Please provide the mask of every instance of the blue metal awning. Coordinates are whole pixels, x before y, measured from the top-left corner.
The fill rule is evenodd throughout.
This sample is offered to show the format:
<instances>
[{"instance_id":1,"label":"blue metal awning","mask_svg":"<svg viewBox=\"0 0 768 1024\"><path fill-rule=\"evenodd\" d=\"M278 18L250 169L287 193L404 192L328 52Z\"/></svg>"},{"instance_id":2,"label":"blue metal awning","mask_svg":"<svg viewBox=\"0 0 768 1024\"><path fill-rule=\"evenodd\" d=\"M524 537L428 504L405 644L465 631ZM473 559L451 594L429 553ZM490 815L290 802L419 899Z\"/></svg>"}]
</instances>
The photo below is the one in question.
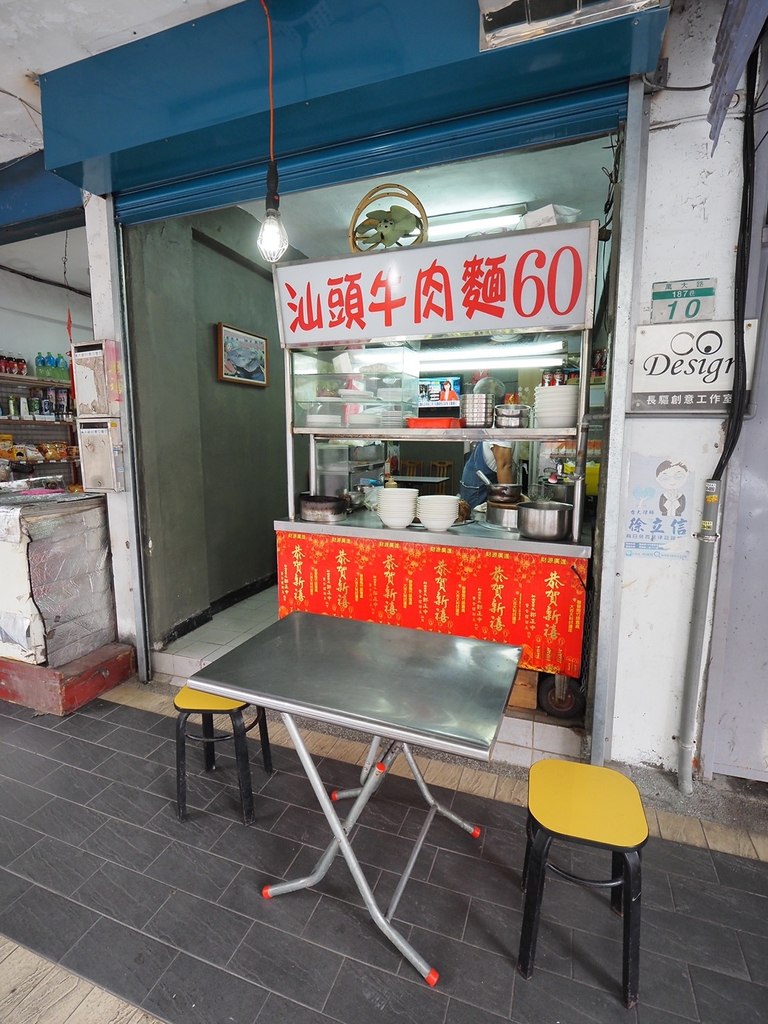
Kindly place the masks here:
<instances>
[{"instance_id":1,"label":"blue metal awning","mask_svg":"<svg viewBox=\"0 0 768 1024\"><path fill-rule=\"evenodd\" d=\"M435 159L456 159L463 139L473 138L474 154L563 138L571 109L574 119L569 137L611 129L624 109L628 78L655 70L669 11L659 8L480 54L477 0L324 0L322 19L310 0L271 0L275 70L275 150L280 164L282 192L350 179L350 161L365 159L358 176L376 172L376 160L390 168L423 165L432 141ZM121 210L132 209L135 220L168 215L163 196L177 212L263 195L268 139L267 38L260 0L250 0L41 76L46 167L76 185L97 194L117 193Z\"/></svg>"},{"instance_id":2,"label":"blue metal awning","mask_svg":"<svg viewBox=\"0 0 768 1024\"><path fill-rule=\"evenodd\" d=\"M84 214L81 191L69 182L45 170L42 151L0 166L0 244L83 226Z\"/></svg>"}]
</instances>

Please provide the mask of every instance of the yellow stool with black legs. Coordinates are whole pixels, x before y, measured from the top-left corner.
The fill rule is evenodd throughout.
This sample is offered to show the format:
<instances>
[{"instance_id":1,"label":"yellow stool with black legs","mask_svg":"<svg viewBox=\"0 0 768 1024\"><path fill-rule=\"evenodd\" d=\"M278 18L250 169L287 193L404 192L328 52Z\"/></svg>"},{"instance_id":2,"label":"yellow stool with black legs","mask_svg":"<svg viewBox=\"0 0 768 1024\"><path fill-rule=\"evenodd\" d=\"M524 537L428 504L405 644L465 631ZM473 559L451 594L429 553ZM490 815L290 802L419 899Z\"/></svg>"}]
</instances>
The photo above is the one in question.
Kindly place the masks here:
<instances>
[{"instance_id":1,"label":"yellow stool with black legs","mask_svg":"<svg viewBox=\"0 0 768 1024\"><path fill-rule=\"evenodd\" d=\"M631 780L612 769L568 761L542 760L532 765L529 775L528 811L528 838L523 871L524 908L517 970L528 980L533 971L546 869L567 880L590 887L611 889L611 909L623 918L623 951L622 994L625 1005L630 1009L637 1003L639 995L640 916L641 898L641 850L648 838L648 827L639 791ZM611 878L605 881L586 879L564 871L548 861L552 842L561 840L602 849L611 852Z\"/></svg>"},{"instance_id":2,"label":"yellow stool with black legs","mask_svg":"<svg viewBox=\"0 0 768 1024\"><path fill-rule=\"evenodd\" d=\"M204 762L206 771L215 770L215 758L214 743L234 738L235 753L242 812L244 824L249 825L254 822L254 808L247 743L247 733L258 723L260 731L262 760L264 769L270 775L272 771L271 753L265 711L260 707L254 707L256 718L247 728L244 723L243 712L249 705L243 702L217 696L194 690L186 685L177 692L173 704L179 713L176 725L177 814L180 821L186 820L186 800L187 790L186 767L186 738L201 740L204 745ZM213 715L229 715L232 723L232 733L217 733L214 728ZM187 732L187 723L190 715L200 715L202 720L202 734Z\"/></svg>"}]
</instances>

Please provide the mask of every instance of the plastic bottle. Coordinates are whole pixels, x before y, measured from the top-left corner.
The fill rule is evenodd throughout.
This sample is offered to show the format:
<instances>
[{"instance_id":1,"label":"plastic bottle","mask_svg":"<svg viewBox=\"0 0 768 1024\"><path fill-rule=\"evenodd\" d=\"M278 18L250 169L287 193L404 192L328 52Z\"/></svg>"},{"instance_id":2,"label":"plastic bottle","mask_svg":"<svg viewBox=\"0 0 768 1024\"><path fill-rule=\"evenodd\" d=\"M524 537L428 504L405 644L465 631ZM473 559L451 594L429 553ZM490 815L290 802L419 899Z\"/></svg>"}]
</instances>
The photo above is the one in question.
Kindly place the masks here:
<instances>
[{"instance_id":1,"label":"plastic bottle","mask_svg":"<svg viewBox=\"0 0 768 1024\"><path fill-rule=\"evenodd\" d=\"M22 356L17 356L17 373L22 376L26 376L28 373L28 367L26 359Z\"/></svg>"},{"instance_id":2,"label":"plastic bottle","mask_svg":"<svg viewBox=\"0 0 768 1024\"><path fill-rule=\"evenodd\" d=\"M35 361L35 375L38 377L45 377L45 367L46 361L41 351L38 351Z\"/></svg>"},{"instance_id":3,"label":"plastic bottle","mask_svg":"<svg viewBox=\"0 0 768 1024\"><path fill-rule=\"evenodd\" d=\"M60 380L67 380L69 376L68 364L64 356L58 352L56 360L56 378Z\"/></svg>"},{"instance_id":4,"label":"plastic bottle","mask_svg":"<svg viewBox=\"0 0 768 1024\"><path fill-rule=\"evenodd\" d=\"M8 373L7 366L7 359L5 355L0 354L0 373Z\"/></svg>"},{"instance_id":5,"label":"plastic bottle","mask_svg":"<svg viewBox=\"0 0 768 1024\"><path fill-rule=\"evenodd\" d=\"M56 369L56 360L50 351L48 351L45 360L45 377L51 379L55 379L56 375L55 371Z\"/></svg>"}]
</instances>

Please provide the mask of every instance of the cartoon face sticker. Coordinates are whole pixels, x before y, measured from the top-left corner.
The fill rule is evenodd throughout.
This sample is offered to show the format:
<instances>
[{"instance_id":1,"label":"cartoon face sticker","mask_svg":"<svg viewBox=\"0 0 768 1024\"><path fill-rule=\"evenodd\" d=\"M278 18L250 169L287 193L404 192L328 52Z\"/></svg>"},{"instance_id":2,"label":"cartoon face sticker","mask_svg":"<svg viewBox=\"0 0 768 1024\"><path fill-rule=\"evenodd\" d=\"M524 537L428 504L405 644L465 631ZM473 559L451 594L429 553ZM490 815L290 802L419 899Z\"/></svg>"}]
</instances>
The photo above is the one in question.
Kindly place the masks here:
<instances>
[{"instance_id":1,"label":"cartoon face sticker","mask_svg":"<svg viewBox=\"0 0 768 1024\"><path fill-rule=\"evenodd\" d=\"M683 490L689 474L688 468L684 463L665 460L658 465L656 471L656 481L662 493L659 498L659 509L662 516L673 515L681 515L685 508L686 500Z\"/></svg>"}]
</instances>

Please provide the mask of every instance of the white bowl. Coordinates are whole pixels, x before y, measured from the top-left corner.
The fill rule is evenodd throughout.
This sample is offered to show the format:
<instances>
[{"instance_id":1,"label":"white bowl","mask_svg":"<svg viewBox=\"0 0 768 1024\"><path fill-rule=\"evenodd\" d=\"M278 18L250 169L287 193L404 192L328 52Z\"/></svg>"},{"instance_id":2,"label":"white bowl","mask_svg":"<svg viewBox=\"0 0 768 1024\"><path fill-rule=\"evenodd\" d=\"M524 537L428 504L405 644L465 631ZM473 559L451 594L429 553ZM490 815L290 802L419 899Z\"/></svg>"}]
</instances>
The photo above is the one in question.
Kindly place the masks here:
<instances>
[{"instance_id":1,"label":"white bowl","mask_svg":"<svg viewBox=\"0 0 768 1024\"><path fill-rule=\"evenodd\" d=\"M403 529L409 526L412 522L414 518L413 514L409 512L405 513L384 512L379 508L377 511L382 523L389 528L399 529Z\"/></svg>"},{"instance_id":2,"label":"white bowl","mask_svg":"<svg viewBox=\"0 0 768 1024\"><path fill-rule=\"evenodd\" d=\"M418 503L421 505L437 508L457 507L459 499L453 495L437 495L429 495L419 496Z\"/></svg>"},{"instance_id":3,"label":"white bowl","mask_svg":"<svg viewBox=\"0 0 768 1024\"><path fill-rule=\"evenodd\" d=\"M579 394L578 389L567 388L561 388L543 389L535 394L535 401L573 401L577 400Z\"/></svg>"},{"instance_id":4,"label":"white bowl","mask_svg":"<svg viewBox=\"0 0 768 1024\"><path fill-rule=\"evenodd\" d=\"M578 395L574 398L548 398L537 396L534 402L534 408L549 407L575 407L578 403Z\"/></svg>"},{"instance_id":5,"label":"white bowl","mask_svg":"<svg viewBox=\"0 0 768 1024\"><path fill-rule=\"evenodd\" d=\"M389 502L379 499L377 507L378 511L396 515L408 513L415 516L417 507L415 503L399 502Z\"/></svg>"},{"instance_id":6,"label":"white bowl","mask_svg":"<svg viewBox=\"0 0 768 1024\"><path fill-rule=\"evenodd\" d=\"M544 406L535 408L535 416L546 415L556 415L575 416L577 412L577 407L561 406Z\"/></svg>"},{"instance_id":7,"label":"white bowl","mask_svg":"<svg viewBox=\"0 0 768 1024\"><path fill-rule=\"evenodd\" d=\"M447 509L434 509L419 507L418 509L420 518L427 519L455 519L457 516L458 509L451 508Z\"/></svg>"},{"instance_id":8,"label":"white bowl","mask_svg":"<svg viewBox=\"0 0 768 1024\"><path fill-rule=\"evenodd\" d=\"M421 519L422 524L427 531L434 532L444 532L453 526L455 522L455 518L448 520L431 520L427 521Z\"/></svg>"},{"instance_id":9,"label":"white bowl","mask_svg":"<svg viewBox=\"0 0 768 1024\"><path fill-rule=\"evenodd\" d=\"M415 505L418 499L418 495L400 494L392 487L384 487L384 494L380 496L382 502L393 505Z\"/></svg>"}]
</instances>

